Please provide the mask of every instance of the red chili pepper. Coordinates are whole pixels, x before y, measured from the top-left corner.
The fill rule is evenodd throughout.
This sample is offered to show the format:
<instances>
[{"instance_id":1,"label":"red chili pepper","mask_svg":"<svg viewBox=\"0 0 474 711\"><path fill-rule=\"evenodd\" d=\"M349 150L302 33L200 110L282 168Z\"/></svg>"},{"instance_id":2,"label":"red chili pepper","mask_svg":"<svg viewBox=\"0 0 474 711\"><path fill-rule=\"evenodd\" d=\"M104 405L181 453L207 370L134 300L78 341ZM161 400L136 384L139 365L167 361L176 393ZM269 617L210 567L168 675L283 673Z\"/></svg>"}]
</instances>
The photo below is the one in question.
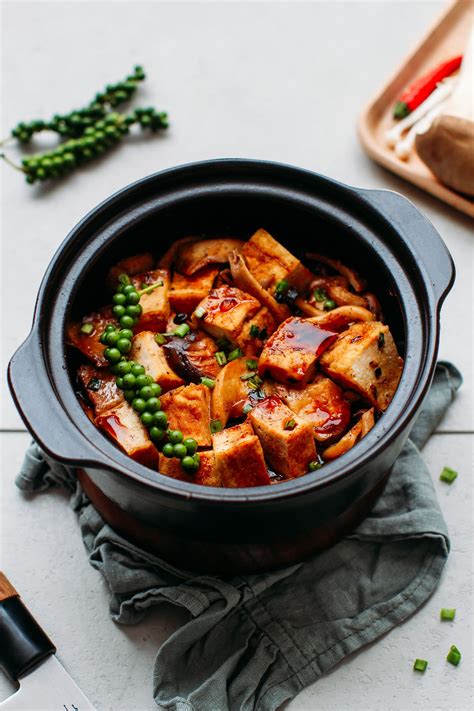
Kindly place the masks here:
<instances>
[{"instance_id":1,"label":"red chili pepper","mask_svg":"<svg viewBox=\"0 0 474 711\"><path fill-rule=\"evenodd\" d=\"M396 104L394 110L394 118L402 118L409 114L423 102L434 90L439 82L451 74L460 67L462 59L462 55L460 55L442 63L425 75L415 81L405 90Z\"/></svg>"}]
</instances>

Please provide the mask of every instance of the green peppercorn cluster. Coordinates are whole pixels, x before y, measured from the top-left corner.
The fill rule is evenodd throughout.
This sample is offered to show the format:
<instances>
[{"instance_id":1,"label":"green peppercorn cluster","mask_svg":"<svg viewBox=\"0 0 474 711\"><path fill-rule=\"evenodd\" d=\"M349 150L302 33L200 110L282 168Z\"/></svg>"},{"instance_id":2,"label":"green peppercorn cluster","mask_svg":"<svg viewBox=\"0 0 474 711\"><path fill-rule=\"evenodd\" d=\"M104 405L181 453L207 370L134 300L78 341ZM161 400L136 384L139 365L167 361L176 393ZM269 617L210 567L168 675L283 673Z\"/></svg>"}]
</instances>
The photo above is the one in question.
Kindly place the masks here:
<instances>
[{"instance_id":1,"label":"green peppercorn cluster","mask_svg":"<svg viewBox=\"0 0 474 711\"><path fill-rule=\"evenodd\" d=\"M129 132L132 125L137 124L143 129L155 132L169 127L167 113L157 111L152 107L135 109L128 114L112 111L116 106L129 100L135 92L139 82L146 78L142 66L136 66L133 74L129 75L124 81L109 85L101 92L97 93L89 105L83 108L74 110L67 114L56 114L50 121L34 120L28 123L21 122L10 133L23 144L28 143L34 134L46 130L55 131L65 140L52 150L23 158L21 168L15 165L2 153L4 159L25 174L26 182L32 184L41 181L62 177L78 166L103 154L116 145Z\"/></svg>"},{"instance_id":2,"label":"green peppercorn cluster","mask_svg":"<svg viewBox=\"0 0 474 711\"><path fill-rule=\"evenodd\" d=\"M110 107L115 107L131 99L137 88L139 82L145 80L145 74L142 66L136 66L133 73L126 77L124 81L107 85L103 91L96 94L93 100L85 107L73 110L66 114L55 114L50 121L36 120L28 122L21 122L11 131L11 135L24 144L28 143L35 133L47 130L56 132L62 136L76 138L82 135L84 131L106 115Z\"/></svg>"},{"instance_id":3,"label":"green peppercorn cluster","mask_svg":"<svg viewBox=\"0 0 474 711\"><path fill-rule=\"evenodd\" d=\"M145 373L144 366L126 357L132 347L133 331L131 330L138 322L143 309L139 303L141 294L149 292L160 284L148 285L140 292L130 282L129 276L124 274L119 276L119 287L113 297L113 314L118 320L120 328L109 323L99 339L105 347L104 355L111 365L111 370L116 377L116 384L123 392L125 398L139 415L142 423L148 430L151 440L157 445L163 444L162 452L167 458L175 457L181 460L181 466L187 473L195 473L200 467L200 457L197 451L197 442L192 438L185 438L180 430L169 430L167 414L161 410L161 386Z\"/></svg>"}]
</instances>

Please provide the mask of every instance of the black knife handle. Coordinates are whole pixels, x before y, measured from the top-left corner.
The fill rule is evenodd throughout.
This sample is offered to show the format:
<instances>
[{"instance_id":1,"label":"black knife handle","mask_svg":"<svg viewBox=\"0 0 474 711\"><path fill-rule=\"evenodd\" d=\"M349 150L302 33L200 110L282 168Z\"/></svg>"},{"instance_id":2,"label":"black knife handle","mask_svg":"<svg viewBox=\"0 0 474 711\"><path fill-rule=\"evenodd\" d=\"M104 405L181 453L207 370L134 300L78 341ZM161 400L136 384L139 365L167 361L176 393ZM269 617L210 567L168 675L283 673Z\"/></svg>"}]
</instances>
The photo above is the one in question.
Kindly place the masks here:
<instances>
[{"instance_id":1,"label":"black knife handle","mask_svg":"<svg viewBox=\"0 0 474 711\"><path fill-rule=\"evenodd\" d=\"M48 656L55 653L56 648L20 599L19 595L1 571L0 573L0 665L13 680L17 680L27 673L35 666Z\"/></svg>"}]
</instances>

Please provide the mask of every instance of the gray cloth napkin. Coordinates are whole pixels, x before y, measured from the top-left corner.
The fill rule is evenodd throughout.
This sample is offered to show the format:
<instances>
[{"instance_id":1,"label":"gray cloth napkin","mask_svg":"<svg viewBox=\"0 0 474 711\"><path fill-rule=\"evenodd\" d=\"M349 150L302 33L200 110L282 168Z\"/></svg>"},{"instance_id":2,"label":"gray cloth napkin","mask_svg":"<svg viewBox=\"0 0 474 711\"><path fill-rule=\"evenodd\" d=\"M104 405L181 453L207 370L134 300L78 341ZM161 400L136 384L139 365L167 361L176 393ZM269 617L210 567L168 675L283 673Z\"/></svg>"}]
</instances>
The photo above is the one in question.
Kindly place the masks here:
<instances>
[{"instance_id":1,"label":"gray cloth napkin","mask_svg":"<svg viewBox=\"0 0 474 711\"><path fill-rule=\"evenodd\" d=\"M80 489L72 472L54 462L48 464L35 443L30 446L16 484L30 493L59 485L72 491L71 504L78 515L83 539L92 565L103 573L111 590L110 614L117 623L132 624L143 618L148 608L166 600L189 611L191 618L158 649L154 672L154 699L160 708L178 711L272 711L291 698L348 655L375 640L414 613L427 600L438 584L450 548L447 531L431 481L419 452L440 421L463 380L455 367L448 363L439 363L431 389L381 498L365 521L350 535L326 551L296 565L272 573L230 578L201 576L178 569L124 540L105 523Z\"/></svg>"}]
</instances>

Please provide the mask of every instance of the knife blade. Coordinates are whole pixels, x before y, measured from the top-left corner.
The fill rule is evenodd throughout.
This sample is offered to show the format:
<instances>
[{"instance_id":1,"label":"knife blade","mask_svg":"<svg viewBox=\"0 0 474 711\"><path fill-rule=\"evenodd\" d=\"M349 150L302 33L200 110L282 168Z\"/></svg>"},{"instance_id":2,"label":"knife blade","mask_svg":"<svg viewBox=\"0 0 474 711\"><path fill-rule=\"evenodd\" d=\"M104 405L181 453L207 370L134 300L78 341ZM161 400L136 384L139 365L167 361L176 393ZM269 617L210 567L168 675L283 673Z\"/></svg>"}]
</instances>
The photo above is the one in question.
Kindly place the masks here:
<instances>
[{"instance_id":1,"label":"knife blade","mask_svg":"<svg viewBox=\"0 0 474 711\"><path fill-rule=\"evenodd\" d=\"M4 574L0 571L0 666L5 670L12 680L20 682L20 689L0 704L0 711L95 711L94 707L72 679L56 657L56 648L23 603L19 595Z\"/></svg>"}]
</instances>

